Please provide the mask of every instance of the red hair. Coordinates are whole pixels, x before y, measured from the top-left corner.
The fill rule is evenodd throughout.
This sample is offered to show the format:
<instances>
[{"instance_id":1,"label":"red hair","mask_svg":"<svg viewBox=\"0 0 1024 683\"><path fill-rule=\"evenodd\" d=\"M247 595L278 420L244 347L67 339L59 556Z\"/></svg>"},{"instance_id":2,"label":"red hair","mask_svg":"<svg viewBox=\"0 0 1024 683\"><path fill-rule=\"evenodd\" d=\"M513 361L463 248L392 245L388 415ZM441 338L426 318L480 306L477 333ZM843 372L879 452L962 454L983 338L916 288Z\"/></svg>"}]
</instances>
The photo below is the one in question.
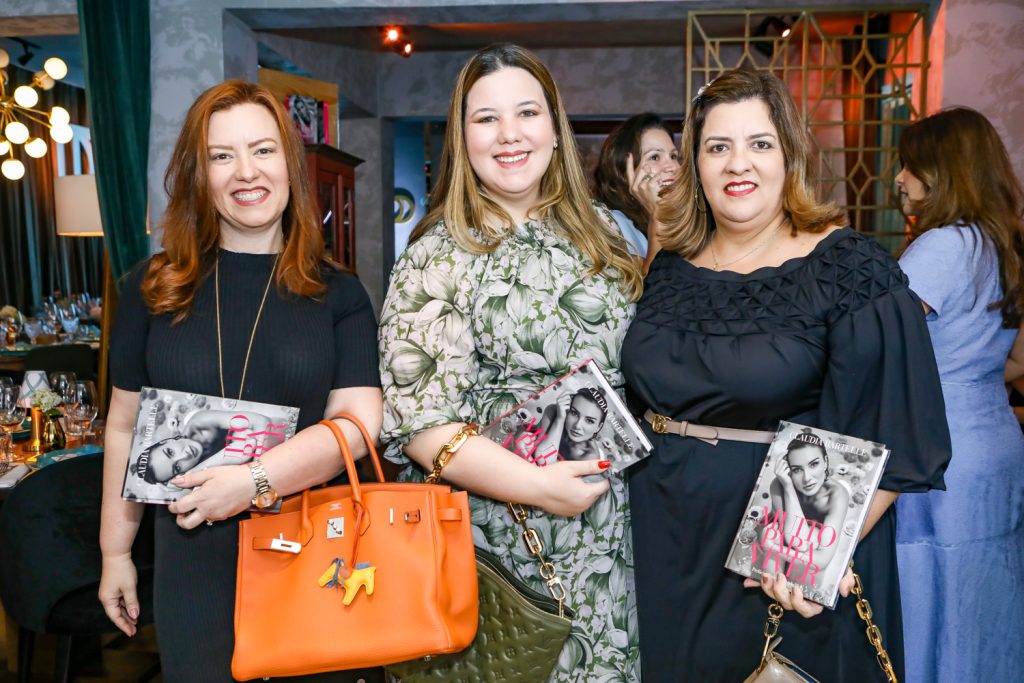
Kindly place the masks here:
<instances>
[{"instance_id":1,"label":"red hair","mask_svg":"<svg viewBox=\"0 0 1024 683\"><path fill-rule=\"evenodd\" d=\"M282 105L265 87L241 80L228 80L212 87L201 94L189 109L166 172L164 186L170 198L161 226L163 252L153 255L141 286L143 299L152 315L174 313L176 322L183 320L189 313L199 282L215 260L220 239L219 217L210 193L207 170L209 121L212 114L243 104L263 106L274 118L279 130L290 183L290 198L283 216L284 247L280 255L275 281L280 289L296 295L313 297L323 294L326 288L320 270L323 264L336 267L327 257L305 161L303 143Z\"/></svg>"}]
</instances>

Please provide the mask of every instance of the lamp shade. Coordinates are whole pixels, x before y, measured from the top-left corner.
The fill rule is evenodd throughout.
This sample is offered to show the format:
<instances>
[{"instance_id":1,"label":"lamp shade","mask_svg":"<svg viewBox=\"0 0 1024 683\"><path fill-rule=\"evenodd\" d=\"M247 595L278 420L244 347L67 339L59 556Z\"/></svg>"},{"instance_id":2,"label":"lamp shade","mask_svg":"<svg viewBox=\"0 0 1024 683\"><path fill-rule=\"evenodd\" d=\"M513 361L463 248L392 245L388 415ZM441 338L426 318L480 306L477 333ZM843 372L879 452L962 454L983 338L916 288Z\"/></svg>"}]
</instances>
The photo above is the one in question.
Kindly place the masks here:
<instances>
[{"instance_id":1,"label":"lamp shade","mask_svg":"<svg viewBox=\"0 0 1024 683\"><path fill-rule=\"evenodd\" d=\"M63 236L102 236L103 232L95 178L95 175L67 175L54 178L54 191L57 234Z\"/></svg>"}]
</instances>

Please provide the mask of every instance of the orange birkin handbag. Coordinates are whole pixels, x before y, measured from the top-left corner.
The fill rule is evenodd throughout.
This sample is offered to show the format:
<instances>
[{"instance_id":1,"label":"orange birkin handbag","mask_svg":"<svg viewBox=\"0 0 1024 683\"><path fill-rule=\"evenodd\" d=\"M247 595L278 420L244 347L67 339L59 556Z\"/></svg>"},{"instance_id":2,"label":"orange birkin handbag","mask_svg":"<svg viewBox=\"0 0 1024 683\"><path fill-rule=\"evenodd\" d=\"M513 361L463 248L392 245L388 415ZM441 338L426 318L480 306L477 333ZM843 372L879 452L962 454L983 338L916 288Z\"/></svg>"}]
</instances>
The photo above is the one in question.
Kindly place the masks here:
<instances>
[{"instance_id":1,"label":"orange birkin handbag","mask_svg":"<svg viewBox=\"0 0 1024 683\"><path fill-rule=\"evenodd\" d=\"M241 522L240 527L232 675L239 680L298 675L382 665L465 649L473 640L478 625L478 586L467 494L443 485L385 482L373 441L363 425L349 414L335 416L355 422L366 441L378 482L360 485L350 450L341 429L330 420L320 422L331 429L339 444L351 484L305 491L285 501L279 514L256 517Z\"/></svg>"}]
</instances>

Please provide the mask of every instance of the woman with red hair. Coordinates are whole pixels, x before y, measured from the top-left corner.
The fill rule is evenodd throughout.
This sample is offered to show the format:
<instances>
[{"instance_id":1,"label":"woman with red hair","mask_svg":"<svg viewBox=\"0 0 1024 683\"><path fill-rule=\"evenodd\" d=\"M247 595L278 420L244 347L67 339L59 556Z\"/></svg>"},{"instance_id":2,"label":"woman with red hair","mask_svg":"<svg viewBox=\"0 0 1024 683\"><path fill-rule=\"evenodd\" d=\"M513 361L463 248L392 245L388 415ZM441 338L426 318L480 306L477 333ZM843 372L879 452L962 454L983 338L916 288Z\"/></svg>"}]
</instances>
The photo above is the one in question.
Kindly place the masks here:
<instances>
[{"instance_id":1,"label":"woman with red hair","mask_svg":"<svg viewBox=\"0 0 1024 683\"><path fill-rule=\"evenodd\" d=\"M103 566L99 595L110 619L129 636L136 632L140 611L131 547L142 517L142 507L120 497L142 387L152 387L299 407L297 435L248 464L226 465L177 475L170 483L191 491L155 516L156 557L154 603L164 681L231 681L238 522L250 505L269 506L277 498L329 480L342 472L342 459L330 430L315 423L344 411L360 417L373 434L382 421L374 315L361 283L326 258L300 139L283 108L264 87L241 81L226 81L202 93L188 112L164 180L170 201L162 224L164 250L134 270L125 281L111 345L112 398L107 423L101 539ZM366 453L361 436L352 423L338 421L358 456ZM370 679L364 671L316 676L317 680Z\"/></svg>"}]
</instances>

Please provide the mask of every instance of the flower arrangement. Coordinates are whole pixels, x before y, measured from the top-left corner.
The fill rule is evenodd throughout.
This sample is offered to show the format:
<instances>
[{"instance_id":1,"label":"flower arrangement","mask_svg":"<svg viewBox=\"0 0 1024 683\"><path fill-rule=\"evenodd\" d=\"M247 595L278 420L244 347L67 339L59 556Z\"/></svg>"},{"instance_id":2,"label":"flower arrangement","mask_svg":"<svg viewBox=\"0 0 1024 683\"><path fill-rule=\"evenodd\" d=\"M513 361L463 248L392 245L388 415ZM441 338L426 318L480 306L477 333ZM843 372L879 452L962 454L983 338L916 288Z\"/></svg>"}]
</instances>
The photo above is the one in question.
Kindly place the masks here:
<instances>
[{"instance_id":1,"label":"flower arrangement","mask_svg":"<svg viewBox=\"0 0 1024 683\"><path fill-rule=\"evenodd\" d=\"M54 391L47 389L43 389L33 393L31 397L31 403L32 407L37 408L52 418L61 414L56 409L57 405L61 404L62 400L60 396Z\"/></svg>"}]
</instances>

